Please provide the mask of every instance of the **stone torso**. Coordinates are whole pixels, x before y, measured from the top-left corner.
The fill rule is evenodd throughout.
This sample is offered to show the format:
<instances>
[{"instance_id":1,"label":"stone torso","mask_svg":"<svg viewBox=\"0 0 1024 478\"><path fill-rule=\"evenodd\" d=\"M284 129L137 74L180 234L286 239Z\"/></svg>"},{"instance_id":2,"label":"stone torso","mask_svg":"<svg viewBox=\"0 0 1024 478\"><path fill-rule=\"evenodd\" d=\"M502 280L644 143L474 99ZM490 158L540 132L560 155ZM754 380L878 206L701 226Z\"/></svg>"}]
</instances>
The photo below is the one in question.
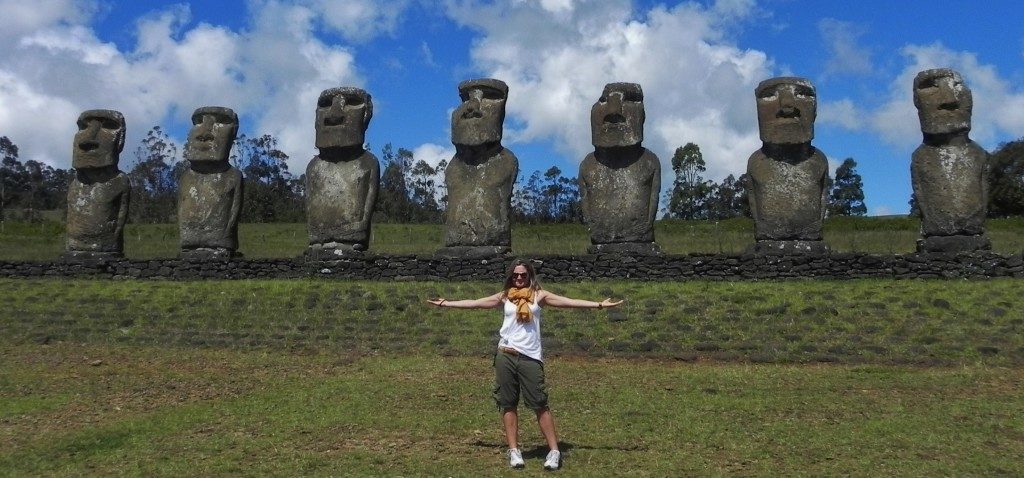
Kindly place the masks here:
<instances>
[{"instance_id":1,"label":"stone torso","mask_svg":"<svg viewBox=\"0 0 1024 478\"><path fill-rule=\"evenodd\" d=\"M306 171L306 201L310 244L322 244L334 242L350 244L364 244L369 242L369 222L376 196L380 173L377 159L371 152L365 152L358 158L347 161L326 161L317 156L309 164Z\"/></svg>"},{"instance_id":2,"label":"stone torso","mask_svg":"<svg viewBox=\"0 0 1024 478\"><path fill-rule=\"evenodd\" d=\"M751 212L755 221L755 239L760 240L800 240L817 241L822 239L825 189L828 167L826 156L815 148L807 159L799 161L785 161L769 158L760 149L748 159L747 171L751 182L750 193Z\"/></svg>"},{"instance_id":3,"label":"stone torso","mask_svg":"<svg viewBox=\"0 0 1024 478\"><path fill-rule=\"evenodd\" d=\"M500 152L478 164L470 164L457 154L447 167L445 175L448 197L445 242L446 246L472 246L511 245L510 215L512 188L518 173L518 162L513 153L503 147Z\"/></svg>"},{"instance_id":4,"label":"stone torso","mask_svg":"<svg viewBox=\"0 0 1024 478\"><path fill-rule=\"evenodd\" d=\"M610 166L599 162L594 153L589 154L580 165L580 178L581 206L585 222L590 229L591 243L604 244L628 242L654 242L653 226L657 209L657 200L660 190L661 166L656 155L645 149L639 158L628 165Z\"/></svg>"},{"instance_id":5,"label":"stone torso","mask_svg":"<svg viewBox=\"0 0 1024 478\"><path fill-rule=\"evenodd\" d=\"M976 235L983 234L987 205L986 165L988 154L973 141L960 145L931 146L923 144L916 149L912 156L911 170L913 187L922 216L922 231L925 236Z\"/></svg>"},{"instance_id":6,"label":"stone torso","mask_svg":"<svg viewBox=\"0 0 1024 478\"><path fill-rule=\"evenodd\" d=\"M67 249L71 251L118 252L122 251L124 218L120 216L121 207L128 202L130 190L129 180L124 173L119 173L108 181L85 183L76 178L72 180L68 192Z\"/></svg>"},{"instance_id":7,"label":"stone torso","mask_svg":"<svg viewBox=\"0 0 1024 478\"><path fill-rule=\"evenodd\" d=\"M198 173L190 169L185 171L180 181L178 209L179 226L182 248L220 248L236 250L238 246L237 226L241 208L243 181L241 172L236 167L230 167L227 171L216 173Z\"/></svg>"}]
</instances>

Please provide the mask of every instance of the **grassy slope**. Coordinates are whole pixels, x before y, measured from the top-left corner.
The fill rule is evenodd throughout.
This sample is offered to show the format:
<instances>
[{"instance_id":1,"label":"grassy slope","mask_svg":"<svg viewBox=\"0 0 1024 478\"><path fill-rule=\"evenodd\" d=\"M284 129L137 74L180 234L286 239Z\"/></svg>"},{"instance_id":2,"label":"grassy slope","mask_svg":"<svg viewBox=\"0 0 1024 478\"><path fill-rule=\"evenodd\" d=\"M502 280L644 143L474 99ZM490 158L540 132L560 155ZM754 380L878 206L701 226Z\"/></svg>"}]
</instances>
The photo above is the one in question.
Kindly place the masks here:
<instances>
[{"instance_id":1,"label":"grassy slope","mask_svg":"<svg viewBox=\"0 0 1024 478\"><path fill-rule=\"evenodd\" d=\"M606 311L552 309L545 311L545 344L550 353L594 356L663 357L692 360L702 357L760 362L981 363L997 365L1024 365L1024 304L1019 280L957 281L899 281L874 279L849 281L719 282L644 283L623 281L549 284L550 290L573 297L626 299L624 306ZM65 340L112 343L326 349L342 348L362 352L476 355L491 351L498 323L494 311L461 311L429 307L424 301L430 297L462 298L493 294L496 283L388 283L361 281L289 280L206 281L198 282L4 279L0 281L0 336L13 343Z\"/></svg>"},{"instance_id":2,"label":"grassy slope","mask_svg":"<svg viewBox=\"0 0 1024 478\"><path fill-rule=\"evenodd\" d=\"M825 238L834 250L879 253L913 253L919 233L919 221L908 218L836 218L826 221ZM748 219L734 219L725 221L659 221L656 225L656 239L665 252L671 254L702 253L741 253L752 241L754 224ZM0 260L52 260L60 255L64 247L63 225L55 223L33 224L6 222L0 230ZM581 254L589 243L587 228L578 224L558 225L517 225L513 227L513 249L520 254ZM302 253L306 245L305 224L241 224L240 229L240 249L248 258L295 257ZM431 254L443 244L443 226L427 224L374 224L371 241L371 250L378 253L399 254ZM125 235L125 248L128 258L175 258L178 250L178 231L174 224L142 225L128 224ZM1018 253L1024 250L1024 218L990 220L987 224L995 252Z\"/></svg>"},{"instance_id":3,"label":"grassy slope","mask_svg":"<svg viewBox=\"0 0 1024 478\"><path fill-rule=\"evenodd\" d=\"M309 355L215 349L138 348L60 344L0 347L0 471L12 475L345 475L512 476L539 475L544 448L532 420L524 419L522 439L529 467L523 472L507 471L497 416L489 397L491 378L489 357L352 357L341 351ZM1024 455L1024 370L972 367L925 369L865 366L705 365L613 359L556 358L548 361L548 377L565 456L563 476L588 476L627 473L642 476L718 475L1010 476L1024 473L1019 457Z\"/></svg>"}]
</instances>

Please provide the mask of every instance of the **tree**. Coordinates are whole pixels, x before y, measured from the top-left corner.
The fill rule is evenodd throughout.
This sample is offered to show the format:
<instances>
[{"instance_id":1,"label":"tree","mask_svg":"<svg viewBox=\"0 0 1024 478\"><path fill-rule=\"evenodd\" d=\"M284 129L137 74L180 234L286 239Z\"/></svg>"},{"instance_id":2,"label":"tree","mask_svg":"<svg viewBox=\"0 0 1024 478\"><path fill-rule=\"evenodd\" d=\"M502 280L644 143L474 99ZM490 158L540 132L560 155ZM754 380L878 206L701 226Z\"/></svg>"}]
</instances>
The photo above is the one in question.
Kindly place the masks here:
<instances>
[{"instance_id":1,"label":"tree","mask_svg":"<svg viewBox=\"0 0 1024 478\"><path fill-rule=\"evenodd\" d=\"M1019 216L1024 214L1024 138L1010 142L1001 144L991 155L989 161L988 187L989 191L988 202L988 217L998 217Z\"/></svg>"},{"instance_id":2,"label":"tree","mask_svg":"<svg viewBox=\"0 0 1024 478\"><path fill-rule=\"evenodd\" d=\"M409 222L411 218L412 204L406 181L406 177L412 166L412 153L404 148L400 148L397 155L389 142L382 149L382 162L384 166L381 176L381 183L379 189L376 210L384 222Z\"/></svg>"},{"instance_id":3,"label":"tree","mask_svg":"<svg viewBox=\"0 0 1024 478\"><path fill-rule=\"evenodd\" d=\"M713 184L708 202L708 206L707 210L709 219L725 219L747 215L749 217L749 206L747 203L747 192L744 186L745 174L738 180L731 174L725 178L721 184Z\"/></svg>"},{"instance_id":4,"label":"tree","mask_svg":"<svg viewBox=\"0 0 1024 478\"><path fill-rule=\"evenodd\" d=\"M130 222L149 223L162 223L173 222L176 216L176 196L178 179L185 166L183 162L177 161L178 147L159 126L154 126L147 134L135 152L136 159L128 175L132 188L132 206L130 210Z\"/></svg>"},{"instance_id":5,"label":"tree","mask_svg":"<svg viewBox=\"0 0 1024 478\"><path fill-rule=\"evenodd\" d=\"M706 165L699 147L693 143L688 143L682 147L677 148L671 161L675 176L673 186L669 193L665 212L667 217L682 219L703 219L708 217L708 204L712 191L712 183L705 181L702 176L706 169Z\"/></svg>"},{"instance_id":6,"label":"tree","mask_svg":"<svg viewBox=\"0 0 1024 478\"><path fill-rule=\"evenodd\" d=\"M244 190L241 219L246 222L300 222L305 220L305 212L302 191L299 181L292 177L287 165L288 155L277 147L277 139L269 134L250 138L243 134L237 138L230 161L243 173Z\"/></svg>"},{"instance_id":7,"label":"tree","mask_svg":"<svg viewBox=\"0 0 1024 478\"><path fill-rule=\"evenodd\" d=\"M827 209L828 216L864 216L866 212L866 207L864 203L864 196L861 176L856 171L856 161L852 158L846 158L836 171L835 178L831 183L829 190Z\"/></svg>"}]
</instances>

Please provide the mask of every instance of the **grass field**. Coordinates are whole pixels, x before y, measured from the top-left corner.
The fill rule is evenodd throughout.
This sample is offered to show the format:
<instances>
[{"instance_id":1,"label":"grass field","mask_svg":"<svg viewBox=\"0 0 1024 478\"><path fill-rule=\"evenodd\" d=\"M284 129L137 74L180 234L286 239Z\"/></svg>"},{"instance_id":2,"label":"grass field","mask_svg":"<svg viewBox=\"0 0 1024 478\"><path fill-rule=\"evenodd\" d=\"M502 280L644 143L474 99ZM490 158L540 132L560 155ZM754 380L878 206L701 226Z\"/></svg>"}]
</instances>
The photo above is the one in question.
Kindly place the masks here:
<instances>
[{"instance_id":1,"label":"grass field","mask_svg":"<svg viewBox=\"0 0 1024 478\"><path fill-rule=\"evenodd\" d=\"M146 281L0 279L0 476L134 475L502 476L539 475L545 449L533 422L523 415L524 472L508 471L498 417L491 400L491 355L499 322L494 311L452 311L425 306L427 297L478 297L495 292L495 282L382 282L326 280ZM561 476L719 476L1022 476L1024 467L1024 301L1020 280L870 280L839 281L679 282L604 281L546 284L554 292L575 297L627 299L621 308L604 311L547 309L544 318L547 375L565 458ZM901 219L839 219L826 224L826 235L835 250L891 253L912 251L917 221ZM740 253L752 235L749 221L658 223L658 241L668 253ZM0 227L0 260L53 260L63 249L62 225L7 223ZM572 254L584 251L588 239L583 226L516 226L513 246L523 254ZM304 226L295 224L242 225L242 249L248 257L293 257L304 249ZM440 225L375 225L372 247L379 252L429 254L441 244ZM129 226L125 245L131 258L174 257L178 245L173 225ZM1024 247L1024 221L989 221L989 232L997 251L1018 254Z\"/></svg>"},{"instance_id":2,"label":"grass field","mask_svg":"<svg viewBox=\"0 0 1024 478\"><path fill-rule=\"evenodd\" d=\"M544 446L535 425L525 420L522 437L528 468L518 473L507 469L497 414L490 399L490 357L351 355L341 349L312 355L266 351L56 344L0 346L0 473L7 475L176 476L244 475L451 476L533 476L541 474ZM1024 370L982 367L937 368L751 365L567 357L548 360L548 380L565 460L561 476L633 476L753 475L770 476L1020 476L1024 471Z\"/></svg>"},{"instance_id":3,"label":"grass field","mask_svg":"<svg viewBox=\"0 0 1024 478\"><path fill-rule=\"evenodd\" d=\"M889 218L837 218L826 220L825 239L835 251L889 254L913 252L919 235L919 221L912 218L893 217ZM720 221L660 221L656 223L656 240L667 254L707 253L741 254L753 241L753 224L748 218ZM6 222L0 228L0 260L54 260L64 251L64 226L55 222L37 224ZM581 224L542 224L538 225L514 225L513 230L513 249L518 255L583 254L589 243L588 230ZM283 258L299 256L305 251L307 240L305 224L240 224L240 252L251 258ZM444 227L436 224L373 224L370 251L385 254L431 254L443 245ZM128 224L125 233L125 254L132 259L171 258L178 254L178 226L171 224ZM1018 253L1024 252L1024 218L989 220L986 228L997 253Z\"/></svg>"}]
</instances>

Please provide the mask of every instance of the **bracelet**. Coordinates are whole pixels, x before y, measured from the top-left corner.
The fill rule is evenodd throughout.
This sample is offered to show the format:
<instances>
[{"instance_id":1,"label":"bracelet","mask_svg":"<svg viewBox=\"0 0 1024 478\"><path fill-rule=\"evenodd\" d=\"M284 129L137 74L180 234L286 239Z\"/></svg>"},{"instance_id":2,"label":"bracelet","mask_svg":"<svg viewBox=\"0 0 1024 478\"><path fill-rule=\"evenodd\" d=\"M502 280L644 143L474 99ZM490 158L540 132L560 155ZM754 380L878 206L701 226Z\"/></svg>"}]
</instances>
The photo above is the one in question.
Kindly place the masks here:
<instances>
[{"instance_id":1,"label":"bracelet","mask_svg":"<svg viewBox=\"0 0 1024 478\"><path fill-rule=\"evenodd\" d=\"M603 303L600 303L599 301L597 309L603 309Z\"/></svg>"},{"instance_id":2,"label":"bracelet","mask_svg":"<svg viewBox=\"0 0 1024 478\"><path fill-rule=\"evenodd\" d=\"M438 305L442 307L443 307L447 300L442 298L440 303Z\"/></svg>"}]
</instances>

